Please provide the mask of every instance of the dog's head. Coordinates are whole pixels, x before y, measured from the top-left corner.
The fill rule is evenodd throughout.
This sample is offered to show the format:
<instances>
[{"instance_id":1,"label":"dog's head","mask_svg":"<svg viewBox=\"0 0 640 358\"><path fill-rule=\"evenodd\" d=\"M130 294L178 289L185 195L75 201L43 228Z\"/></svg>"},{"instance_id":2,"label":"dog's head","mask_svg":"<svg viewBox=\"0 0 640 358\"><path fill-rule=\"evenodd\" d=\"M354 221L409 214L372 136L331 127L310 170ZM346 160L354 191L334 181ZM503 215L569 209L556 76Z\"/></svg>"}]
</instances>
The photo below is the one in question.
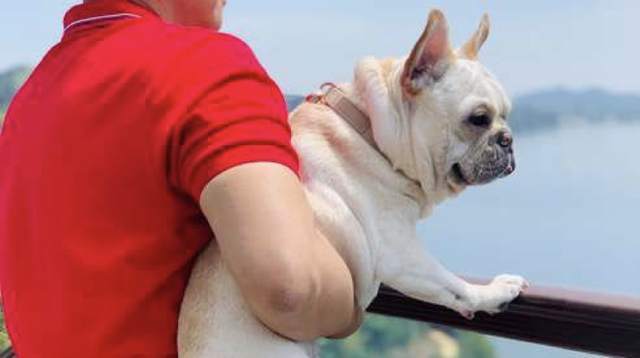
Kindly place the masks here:
<instances>
[{"instance_id":1,"label":"dog's head","mask_svg":"<svg viewBox=\"0 0 640 358\"><path fill-rule=\"evenodd\" d=\"M485 184L512 173L516 169L512 146L513 138L506 120L509 114L511 104L502 87L491 73L477 59L478 53L489 33L489 21L486 15L482 18L479 28L469 41L454 52L450 47L447 24L444 15L437 9L430 13L426 28L402 67L399 77L404 117L410 128L410 144L415 167L414 172L423 186L429 184L440 193L440 199L458 193L467 186Z\"/></svg>"}]
</instances>

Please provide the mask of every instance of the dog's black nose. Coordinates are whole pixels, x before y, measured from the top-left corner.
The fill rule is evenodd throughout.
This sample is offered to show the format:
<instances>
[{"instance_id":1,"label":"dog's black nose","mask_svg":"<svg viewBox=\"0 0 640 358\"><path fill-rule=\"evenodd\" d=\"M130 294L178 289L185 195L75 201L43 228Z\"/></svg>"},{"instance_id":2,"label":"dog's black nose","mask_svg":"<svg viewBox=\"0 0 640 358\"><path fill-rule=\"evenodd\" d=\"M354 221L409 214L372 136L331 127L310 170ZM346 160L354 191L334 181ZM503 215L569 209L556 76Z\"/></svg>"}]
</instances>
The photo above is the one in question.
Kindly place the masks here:
<instances>
[{"instance_id":1,"label":"dog's black nose","mask_svg":"<svg viewBox=\"0 0 640 358\"><path fill-rule=\"evenodd\" d=\"M496 141L500 146L504 148L508 148L512 146L513 141L513 137L509 130L503 130L499 132L498 132L496 136Z\"/></svg>"}]
</instances>

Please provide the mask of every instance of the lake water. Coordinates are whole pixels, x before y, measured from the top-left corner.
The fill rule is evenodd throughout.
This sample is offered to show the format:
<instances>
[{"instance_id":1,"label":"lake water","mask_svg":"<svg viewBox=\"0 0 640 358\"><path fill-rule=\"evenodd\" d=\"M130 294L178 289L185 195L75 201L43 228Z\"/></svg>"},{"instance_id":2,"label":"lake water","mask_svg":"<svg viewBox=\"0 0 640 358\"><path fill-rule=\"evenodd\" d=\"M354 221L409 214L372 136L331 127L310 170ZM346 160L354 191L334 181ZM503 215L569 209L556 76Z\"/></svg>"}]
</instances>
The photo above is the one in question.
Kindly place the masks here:
<instances>
[{"instance_id":1,"label":"lake water","mask_svg":"<svg viewBox=\"0 0 640 358\"><path fill-rule=\"evenodd\" d=\"M458 198L446 202L436 209L433 215L420 225L419 232L428 247L452 271L475 276L491 276L501 273L518 273L534 283L593 291L618 292L640 296L640 123L607 122L600 124L572 124L556 130L516 137L517 170L513 175L485 187L470 188ZM502 339L494 339L500 358L582 358L595 356Z\"/></svg>"}]
</instances>

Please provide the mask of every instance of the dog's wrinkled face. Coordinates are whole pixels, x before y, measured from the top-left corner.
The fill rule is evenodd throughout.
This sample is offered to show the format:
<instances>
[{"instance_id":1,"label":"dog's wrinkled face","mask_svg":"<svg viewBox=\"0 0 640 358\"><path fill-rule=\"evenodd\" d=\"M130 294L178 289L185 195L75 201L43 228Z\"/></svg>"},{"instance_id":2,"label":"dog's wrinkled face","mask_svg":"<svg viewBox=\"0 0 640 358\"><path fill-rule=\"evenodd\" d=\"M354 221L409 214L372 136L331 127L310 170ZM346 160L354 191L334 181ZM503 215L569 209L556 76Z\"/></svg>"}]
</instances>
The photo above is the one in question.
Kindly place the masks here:
<instances>
[{"instance_id":1,"label":"dog's wrinkled face","mask_svg":"<svg viewBox=\"0 0 640 358\"><path fill-rule=\"evenodd\" d=\"M406 61L401 78L405 103L409 110L413 136L413 151L421 181L425 175L436 181L441 188L445 183L450 192L456 194L469 185L481 185L512 173L516 167L512 147L513 137L506 121L512 106L500 84L477 60L477 53L487 37L489 26L487 15L483 18L477 32L468 42L455 52L450 49L446 21L441 12L436 10L431 13L425 31Z\"/></svg>"},{"instance_id":2,"label":"dog's wrinkled face","mask_svg":"<svg viewBox=\"0 0 640 358\"><path fill-rule=\"evenodd\" d=\"M511 174L515 168L515 162L512 145L513 140L511 132L506 122L510 109L510 104L502 89L495 79L477 62L472 62L465 60L458 60L452 67L450 74L442 79L442 84L436 88L435 93L447 91L450 98L459 98L459 103L447 102L448 108L444 108L448 114L449 149L447 155L448 180L450 184L457 186L476 185L485 184L495 179ZM474 85L466 85L466 89L453 87L461 81L452 79L465 77L474 81Z\"/></svg>"}]
</instances>

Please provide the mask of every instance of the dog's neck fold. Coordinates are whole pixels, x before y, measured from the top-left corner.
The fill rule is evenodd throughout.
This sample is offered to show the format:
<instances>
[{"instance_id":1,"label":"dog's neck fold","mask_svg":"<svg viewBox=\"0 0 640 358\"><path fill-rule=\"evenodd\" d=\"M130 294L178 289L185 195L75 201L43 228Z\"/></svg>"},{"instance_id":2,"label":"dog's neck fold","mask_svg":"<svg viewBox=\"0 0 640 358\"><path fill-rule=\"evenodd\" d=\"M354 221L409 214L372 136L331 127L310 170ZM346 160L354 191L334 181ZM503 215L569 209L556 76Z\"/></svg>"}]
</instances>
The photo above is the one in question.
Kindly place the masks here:
<instances>
[{"instance_id":1,"label":"dog's neck fold","mask_svg":"<svg viewBox=\"0 0 640 358\"><path fill-rule=\"evenodd\" d=\"M421 209L420 217L426 217L437 203L443 200L440 194L436 172L428 162L420 168L417 164L413 143L415 139L412 134L409 109L403 102L402 89L400 85L401 63L392 60L382 61L369 57L358 63L355 68L355 78L353 84L344 84L340 85L346 96L370 118L374 138L379 151L388 159L393 170L416 184L418 193L412 195L418 203ZM427 176L431 176L431 180L424 180Z\"/></svg>"}]
</instances>

